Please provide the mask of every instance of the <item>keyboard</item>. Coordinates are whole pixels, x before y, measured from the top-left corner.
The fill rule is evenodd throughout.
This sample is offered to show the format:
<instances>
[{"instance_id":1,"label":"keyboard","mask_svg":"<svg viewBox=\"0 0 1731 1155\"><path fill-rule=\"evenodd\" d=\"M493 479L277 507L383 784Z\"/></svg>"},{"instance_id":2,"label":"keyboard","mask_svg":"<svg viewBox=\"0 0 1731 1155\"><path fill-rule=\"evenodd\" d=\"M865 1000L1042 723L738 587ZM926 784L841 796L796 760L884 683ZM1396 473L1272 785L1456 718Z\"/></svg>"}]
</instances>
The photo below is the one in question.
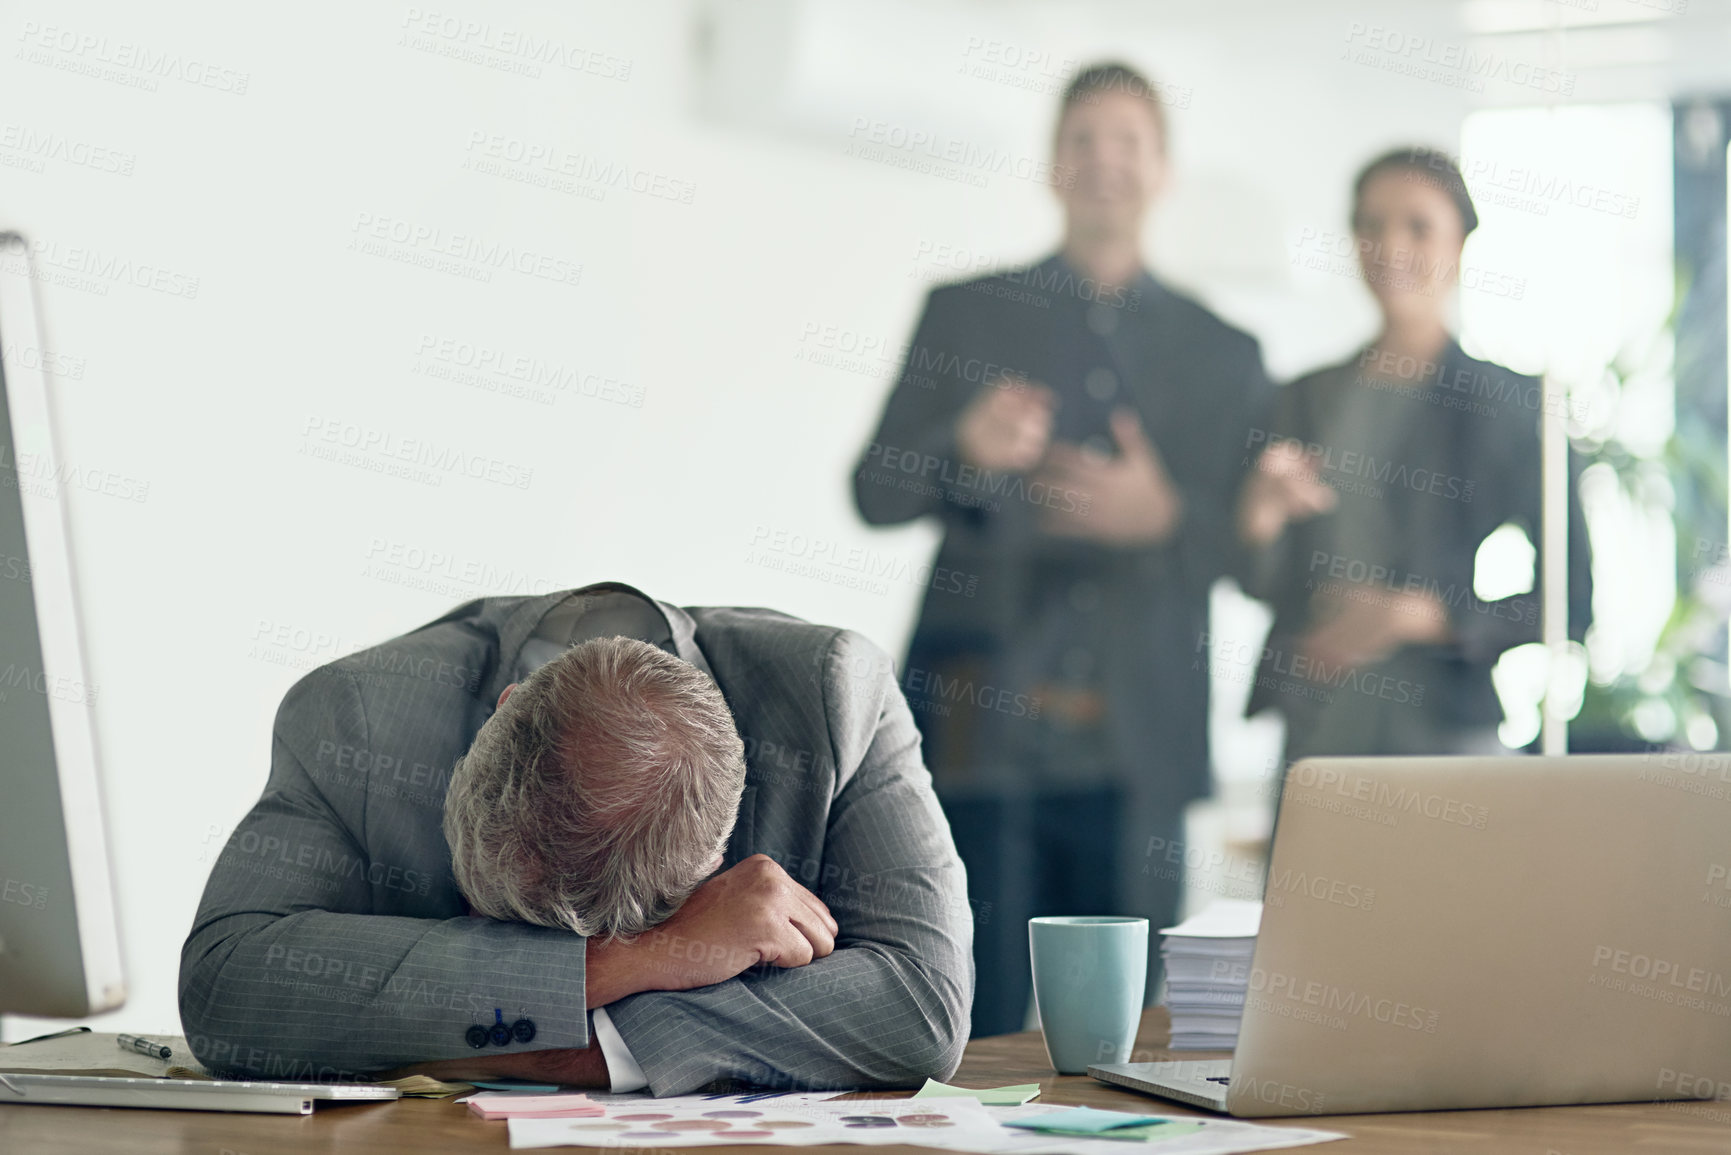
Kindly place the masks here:
<instances>
[{"instance_id":1,"label":"keyboard","mask_svg":"<svg viewBox=\"0 0 1731 1155\"><path fill-rule=\"evenodd\" d=\"M310 1115L316 1100L352 1102L393 1100L401 1097L398 1088L372 1084L330 1084L13 1073L0 1073L0 1104L83 1105Z\"/></svg>"}]
</instances>

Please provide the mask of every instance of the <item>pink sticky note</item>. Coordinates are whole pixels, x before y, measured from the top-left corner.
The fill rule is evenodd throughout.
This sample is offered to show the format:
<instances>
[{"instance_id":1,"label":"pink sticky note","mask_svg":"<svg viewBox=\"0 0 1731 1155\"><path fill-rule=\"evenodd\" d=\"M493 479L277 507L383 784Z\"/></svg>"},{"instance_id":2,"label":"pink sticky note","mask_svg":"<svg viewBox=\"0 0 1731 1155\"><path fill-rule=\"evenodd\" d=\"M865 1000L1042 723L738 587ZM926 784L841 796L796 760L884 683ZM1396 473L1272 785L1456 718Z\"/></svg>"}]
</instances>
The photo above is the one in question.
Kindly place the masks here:
<instances>
[{"instance_id":1,"label":"pink sticky note","mask_svg":"<svg viewBox=\"0 0 1731 1155\"><path fill-rule=\"evenodd\" d=\"M470 1110L484 1119L506 1119L516 1117L590 1117L603 1115L605 1110L582 1093L567 1093L540 1095L504 1093L488 1093L474 1096L468 1102Z\"/></svg>"}]
</instances>

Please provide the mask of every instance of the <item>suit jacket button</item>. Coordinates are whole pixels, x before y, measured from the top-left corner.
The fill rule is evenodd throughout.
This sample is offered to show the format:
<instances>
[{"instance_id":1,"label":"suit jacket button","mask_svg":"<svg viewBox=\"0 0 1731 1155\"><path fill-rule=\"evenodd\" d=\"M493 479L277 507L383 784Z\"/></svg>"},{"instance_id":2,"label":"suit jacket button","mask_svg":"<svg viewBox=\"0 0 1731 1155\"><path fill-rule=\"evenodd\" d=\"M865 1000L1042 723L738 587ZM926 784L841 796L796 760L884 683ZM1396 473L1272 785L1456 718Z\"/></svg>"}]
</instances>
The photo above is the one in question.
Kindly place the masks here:
<instances>
[{"instance_id":1,"label":"suit jacket button","mask_svg":"<svg viewBox=\"0 0 1731 1155\"><path fill-rule=\"evenodd\" d=\"M492 1043L498 1046L507 1046L512 1040L512 1033L511 1028L501 1022L494 1025L488 1032Z\"/></svg>"},{"instance_id":2,"label":"suit jacket button","mask_svg":"<svg viewBox=\"0 0 1731 1155\"><path fill-rule=\"evenodd\" d=\"M478 1024L468 1028L465 1034L465 1039L472 1048L482 1048L487 1044L489 1036L488 1028Z\"/></svg>"},{"instance_id":3,"label":"suit jacket button","mask_svg":"<svg viewBox=\"0 0 1731 1155\"><path fill-rule=\"evenodd\" d=\"M536 1034L536 1027L532 1020L525 1018L520 1018L513 1023L511 1029L512 1037L519 1043L527 1043L533 1040Z\"/></svg>"}]
</instances>

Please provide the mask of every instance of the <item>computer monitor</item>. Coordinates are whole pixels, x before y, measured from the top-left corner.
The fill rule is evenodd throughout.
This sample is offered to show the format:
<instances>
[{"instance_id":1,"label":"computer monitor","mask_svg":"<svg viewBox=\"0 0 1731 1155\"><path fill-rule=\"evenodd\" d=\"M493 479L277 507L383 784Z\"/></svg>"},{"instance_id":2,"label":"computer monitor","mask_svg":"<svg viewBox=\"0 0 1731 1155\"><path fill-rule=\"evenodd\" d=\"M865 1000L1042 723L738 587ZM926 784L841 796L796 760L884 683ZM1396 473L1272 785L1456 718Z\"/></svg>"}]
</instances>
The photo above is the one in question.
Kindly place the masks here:
<instances>
[{"instance_id":1,"label":"computer monitor","mask_svg":"<svg viewBox=\"0 0 1731 1155\"><path fill-rule=\"evenodd\" d=\"M60 456L56 450L29 244L19 234L0 231L0 620L0 1011L48 1017L78 1017L122 1006L126 993L101 798L92 712L94 695L82 649Z\"/></svg>"}]
</instances>

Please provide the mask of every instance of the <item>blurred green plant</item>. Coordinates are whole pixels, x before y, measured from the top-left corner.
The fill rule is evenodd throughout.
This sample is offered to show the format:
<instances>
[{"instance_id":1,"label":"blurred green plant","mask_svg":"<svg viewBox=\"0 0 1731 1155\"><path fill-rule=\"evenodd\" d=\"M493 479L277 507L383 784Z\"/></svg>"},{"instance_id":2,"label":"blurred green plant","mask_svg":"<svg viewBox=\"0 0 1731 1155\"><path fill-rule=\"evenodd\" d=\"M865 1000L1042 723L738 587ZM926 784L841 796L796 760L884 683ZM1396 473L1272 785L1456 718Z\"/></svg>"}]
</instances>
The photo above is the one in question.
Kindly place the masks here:
<instances>
[{"instance_id":1,"label":"blurred green plant","mask_svg":"<svg viewBox=\"0 0 1731 1155\"><path fill-rule=\"evenodd\" d=\"M1570 432L1570 441L1589 469L1607 468L1631 514L1652 524L1669 519L1675 538L1676 597L1648 660L1638 669L1622 669L1606 682L1587 680L1580 712L1570 724L1571 751L1615 751L1667 746L1719 746L1731 733L1731 685L1727 676L1727 621L1731 614L1731 559L1727 553L1727 478L1726 383L1721 361L1707 356L1695 362L1678 341L1678 320L1688 296L1687 278L1680 275L1669 316L1648 342L1619 354L1592 389L1571 391L1572 400L1585 400L1590 419ZM1675 424L1669 436L1656 448L1626 436L1625 409L1636 396L1666 378L1675 380ZM1626 547L1595 525L1589 512L1589 532L1597 556Z\"/></svg>"}]
</instances>

